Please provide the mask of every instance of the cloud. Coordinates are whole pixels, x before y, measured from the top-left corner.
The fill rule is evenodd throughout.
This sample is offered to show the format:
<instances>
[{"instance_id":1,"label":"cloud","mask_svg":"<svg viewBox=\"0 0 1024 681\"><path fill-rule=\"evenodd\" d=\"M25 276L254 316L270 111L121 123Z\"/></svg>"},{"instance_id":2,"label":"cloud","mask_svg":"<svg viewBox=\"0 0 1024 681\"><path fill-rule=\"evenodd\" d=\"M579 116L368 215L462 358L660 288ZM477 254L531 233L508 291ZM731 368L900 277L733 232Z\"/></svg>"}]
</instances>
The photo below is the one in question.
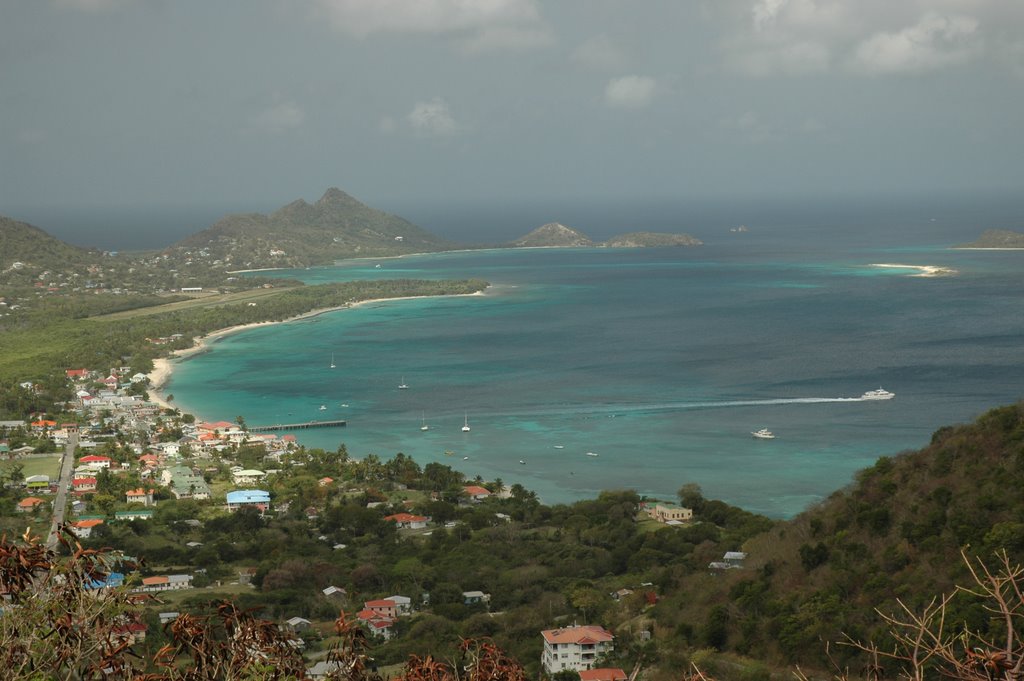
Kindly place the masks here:
<instances>
[{"instance_id":1,"label":"cloud","mask_svg":"<svg viewBox=\"0 0 1024 681\"><path fill-rule=\"evenodd\" d=\"M292 101L281 101L264 110L257 113L251 117L245 130L251 132L277 134L300 127L305 122L305 115L302 109Z\"/></svg>"},{"instance_id":2,"label":"cloud","mask_svg":"<svg viewBox=\"0 0 1024 681\"><path fill-rule=\"evenodd\" d=\"M461 44L463 51L470 53L474 53L498 51L524 51L544 47L553 43L553 37L546 27L536 26L497 26L483 29L472 35L466 37Z\"/></svg>"},{"instance_id":3,"label":"cloud","mask_svg":"<svg viewBox=\"0 0 1024 681\"><path fill-rule=\"evenodd\" d=\"M622 70L626 65L627 59L623 51L606 35L602 34L592 37L581 44L569 55L572 61L597 70L610 71Z\"/></svg>"},{"instance_id":4,"label":"cloud","mask_svg":"<svg viewBox=\"0 0 1024 681\"><path fill-rule=\"evenodd\" d=\"M804 75L844 70L861 75L880 75L917 73L946 68L969 61L985 53L987 35L1006 26L1021 26L1021 12L1001 0L786 0L735 0L717 4L719 16L725 16L726 28L720 43L728 66L737 71L751 76Z\"/></svg>"},{"instance_id":5,"label":"cloud","mask_svg":"<svg viewBox=\"0 0 1024 681\"><path fill-rule=\"evenodd\" d=\"M435 97L429 101L420 101L415 104L412 111L407 115L406 119L414 131L421 135L439 137L446 137L454 135L458 130L458 126L451 114L447 102L439 97Z\"/></svg>"},{"instance_id":6,"label":"cloud","mask_svg":"<svg viewBox=\"0 0 1024 681\"><path fill-rule=\"evenodd\" d=\"M339 31L360 37L381 33L450 35L459 40L463 49L468 52L515 49L529 49L553 42L549 29L541 17L536 0L317 0L317 4Z\"/></svg>"},{"instance_id":7,"label":"cloud","mask_svg":"<svg viewBox=\"0 0 1024 681\"><path fill-rule=\"evenodd\" d=\"M657 89L657 84L654 78L644 76L630 75L611 79L606 86L604 95L606 103L611 107L637 109L647 107L652 101Z\"/></svg>"},{"instance_id":8,"label":"cloud","mask_svg":"<svg viewBox=\"0 0 1024 681\"><path fill-rule=\"evenodd\" d=\"M878 32L857 45L852 62L854 68L869 73L920 72L966 62L976 53L980 46L977 40L978 21L970 17L960 16L945 16L934 13L927 13L915 24L896 32Z\"/></svg>"}]
</instances>

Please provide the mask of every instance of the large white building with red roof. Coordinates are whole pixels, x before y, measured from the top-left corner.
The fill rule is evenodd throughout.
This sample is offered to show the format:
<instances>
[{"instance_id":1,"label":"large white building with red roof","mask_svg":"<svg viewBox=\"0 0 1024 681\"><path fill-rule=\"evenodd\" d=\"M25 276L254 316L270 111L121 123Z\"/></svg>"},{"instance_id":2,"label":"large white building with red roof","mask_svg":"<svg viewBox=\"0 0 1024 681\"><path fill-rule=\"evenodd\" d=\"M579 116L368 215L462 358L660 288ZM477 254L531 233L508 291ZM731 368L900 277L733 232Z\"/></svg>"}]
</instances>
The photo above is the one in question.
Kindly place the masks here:
<instances>
[{"instance_id":1,"label":"large white building with red roof","mask_svg":"<svg viewBox=\"0 0 1024 681\"><path fill-rule=\"evenodd\" d=\"M581 671L594 668L599 657L604 654L612 651L614 636L602 627L595 625L574 625L570 627L542 631L544 642L544 649L542 655L542 664L546 672L551 675L563 670Z\"/></svg>"}]
</instances>

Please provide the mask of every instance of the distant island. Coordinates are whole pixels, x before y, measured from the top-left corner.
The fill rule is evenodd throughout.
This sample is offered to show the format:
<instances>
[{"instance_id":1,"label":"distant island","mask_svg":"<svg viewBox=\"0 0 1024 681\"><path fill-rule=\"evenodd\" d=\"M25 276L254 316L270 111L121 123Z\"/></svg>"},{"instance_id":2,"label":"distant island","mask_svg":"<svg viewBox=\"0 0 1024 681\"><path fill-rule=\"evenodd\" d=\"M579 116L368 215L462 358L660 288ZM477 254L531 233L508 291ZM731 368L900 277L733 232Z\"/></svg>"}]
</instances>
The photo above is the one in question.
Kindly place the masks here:
<instances>
[{"instance_id":1,"label":"distant island","mask_svg":"<svg viewBox=\"0 0 1024 681\"><path fill-rule=\"evenodd\" d=\"M985 230L976 241L970 243L957 246L954 248L975 249L1024 249L1024 233L1017 232L1006 230Z\"/></svg>"},{"instance_id":2,"label":"distant island","mask_svg":"<svg viewBox=\"0 0 1024 681\"><path fill-rule=\"evenodd\" d=\"M640 231L623 234L598 243L581 231L552 221L511 242L493 245L455 243L436 235L400 217L369 207L338 188L330 188L314 204L298 199L269 214L249 213L227 215L207 228L153 253L135 254L79 248L60 241L37 227L0 216L0 286L6 277L29 286L43 273L74 269L80 280L99 284L100 274L113 268L124 268L126 275L105 278L146 280L144 288L174 290L184 285L193 288L224 284L223 273L270 269L294 269L332 264L339 260L364 257L387 257L480 248L669 247L691 247L703 244L691 235Z\"/></svg>"},{"instance_id":3,"label":"distant island","mask_svg":"<svg viewBox=\"0 0 1024 681\"><path fill-rule=\"evenodd\" d=\"M655 232L634 232L616 236L604 242L599 246L614 248L674 247L690 247L703 245L703 242L688 234L659 233Z\"/></svg>"},{"instance_id":4,"label":"distant island","mask_svg":"<svg viewBox=\"0 0 1024 681\"><path fill-rule=\"evenodd\" d=\"M513 248L564 248L587 247L630 248L679 246L688 247L703 245L701 241L687 234L680 234L645 232L636 232L619 235L603 242L595 242L582 232L558 223L548 223L532 231L528 234L503 246Z\"/></svg>"}]
</instances>

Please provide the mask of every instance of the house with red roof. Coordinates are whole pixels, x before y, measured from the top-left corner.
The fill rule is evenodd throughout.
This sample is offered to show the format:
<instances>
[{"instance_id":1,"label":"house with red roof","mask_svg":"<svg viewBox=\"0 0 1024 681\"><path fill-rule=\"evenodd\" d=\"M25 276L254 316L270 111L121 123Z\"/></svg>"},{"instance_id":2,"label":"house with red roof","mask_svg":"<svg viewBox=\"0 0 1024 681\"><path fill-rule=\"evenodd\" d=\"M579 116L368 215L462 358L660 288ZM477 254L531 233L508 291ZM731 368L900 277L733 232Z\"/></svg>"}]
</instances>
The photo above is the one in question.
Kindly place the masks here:
<instances>
[{"instance_id":1,"label":"house with red roof","mask_svg":"<svg viewBox=\"0 0 1024 681\"><path fill-rule=\"evenodd\" d=\"M41 505L45 503L45 500L35 497L27 497L19 502L16 507L17 511L22 513L31 512L42 507Z\"/></svg>"},{"instance_id":2,"label":"house with red roof","mask_svg":"<svg viewBox=\"0 0 1024 681\"><path fill-rule=\"evenodd\" d=\"M491 496L491 492L487 489L481 486L473 485L463 487L463 490L472 500L479 501Z\"/></svg>"},{"instance_id":3,"label":"house with red roof","mask_svg":"<svg viewBox=\"0 0 1024 681\"><path fill-rule=\"evenodd\" d=\"M192 575L182 574L143 577L142 584L136 591L147 592L187 589L192 587Z\"/></svg>"},{"instance_id":4,"label":"house with red roof","mask_svg":"<svg viewBox=\"0 0 1024 681\"><path fill-rule=\"evenodd\" d=\"M394 515L385 516L384 520L395 522L398 529L425 529L430 521L429 517L405 513L392 514Z\"/></svg>"},{"instance_id":5,"label":"house with red roof","mask_svg":"<svg viewBox=\"0 0 1024 681\"><path fill-rule=\"evenodd\" d=\"M160 461L159 457L151 453L147 453L139 457L139 462L141 466L152 468L159 466Z\"/></svg>"},{"instance_id":6,"label":"house with red roof","mask_svg":"<svg viewBox=\"0 0 1024 681\"><path fill-rule=\"evenodd\" d=\"M99 455L87 455L79 459L79 465L92 467L93 468L100 468L109 469L112 463L112 459L108 457Z\"/></svg>"},{"instance_id":7,"label":"house with red roof","mask_svg":"<svg viewBox=\"0 0 1024 681\"><path fill-rule=\"evenodd\" d=\"M239 426L235 423L224 421L219 421L217 422L207 422L201 423L196 426L197 430L218 433L224 431L238 430Z\"/></svg>"},{"instance_id":8,"label":"house with red roof","mask_svg":"<svg viewBox=\"0 0 1024 681\"><path fill-rule=\"evenodd\" d=\"M626 681L628 675L620 668L599 668L579 671L580 681Z\"/></svg>"},{"instance_id":9,"label":"house with red roof","mask_svg":"<svg viewBox=\"0 0 1024 681\"><path fill-rule=\"evenodd\" d=\"M75 477L72 482L72 488L75 493L82 493L95 491L97 487L97 479L94 477Z\"/></svg>"},{"instance_id":10,"label":"house with red roof","mask_svg":"<svg viewBox=\"0 0 1024 681\"><path fill-rule=\"evenodd\" d=\"M65 372L68 379L78 380L82 380L88 378L89 374L89 370L84 368L79 369L69 369Z\"/></svg>"},{"instance_id":11,"label":"house with red roof","mask_svg":"<svg viewBox=\"0 0 1024 681\"><path fill-rule=\"evenodd\" d=\"M77 537L85 539L90 537L93 529L98 526L104 523L104 520L97 518L91 518L83 520L70 523L70 529Z\"/></svg>"},{"instance_id":12,"label":"house with red roof","mask_svg":"<svg viewBox=\"0 0 1024 681\"><path fill-rule=\"evenodd\" d=\"M137 489L126 491L126 503L134 503L141 504L144 506L150 506L154 505L154 498L153 500L154 489L149 489L139 488Z\"/></svg>"},{"instance_id":13,"label":"house with red roof","mask_svg":"<svg viewBox=\"0 0 1024 681\"><path fill-rule=\"evenodd\" d=\"M372 636L382 638L388 641L392 636L392 632L391 627L394 625L395 619L382 614L375 610L369 609L365 609L357 613L357 619L366 626Z\"/></svg>"},{"instance_id":14,"label":"house with red roof","mask_svg":"<svg viewBox=\"0 0 1024 681\"><path fill-rule=\"evenodd\" d=\"M602 627L597 625L574 625L570 627L542 631L544 646L542 657L542 666L549 675L565 670L581 671L592 669L600 656L613 650L614 636Z\"/></svg>"},{"instance_id":15,"label":"house with red roof","mask_svg":"<svg viewBox=\"0 0 1024 681\"><path fill-rule=\"evenodd\" d=\"M393 619L398 616L398 607L396 602L390 599L370 600L364 603L364 610L372 612L377 615Z\"/></svg>"}]
</instances>

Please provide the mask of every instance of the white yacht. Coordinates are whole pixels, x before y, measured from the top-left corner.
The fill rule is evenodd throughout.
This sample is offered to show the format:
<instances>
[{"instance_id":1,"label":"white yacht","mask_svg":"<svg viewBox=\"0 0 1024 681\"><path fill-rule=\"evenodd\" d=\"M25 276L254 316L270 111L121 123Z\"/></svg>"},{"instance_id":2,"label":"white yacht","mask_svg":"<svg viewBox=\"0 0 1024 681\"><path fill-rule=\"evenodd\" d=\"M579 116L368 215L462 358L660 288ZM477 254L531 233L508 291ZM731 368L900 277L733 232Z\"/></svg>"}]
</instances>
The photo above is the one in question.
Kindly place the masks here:
<instances>
[{"instance_id":1,"label":"white yacht","mask_svg":"<svg viewBox=\"0 0 1024 681\"><path fill-rule=\"evenodd\" d=\"M399 384L398 389L403 390L408 389L408 385L405 382L404 377L403 375L401 383Z\"/></svg>"},{"instance_id":2,"label":"white yacht","mask_svg":"<svg viewBox=\"0 0 1024 681\"><path fill-rule=\"evenodd\" d=\"M321 404L319 408L320 411L326 411L327 409L326 405Z\"/></svg>"},{"instance_id":3,"label":"white yacht","mask_svg":"<svg viewBox=\"0 0 1024 681\"><path fill-rule=\"evenodd\" d=\"M470 432L471 429L468 423L468 413L465 418L464 424L465 425L461 428L462 432Z\"/></svg>"},{"instance_id":4,"label":"white yacht","mask_svg":"<svg viewBox=\"0 0 1024 681\"><path fill-rule=\"evenodd\" d=\"M424 413L422 420L422 424L420 428L421 431L428 431L430 427L426 424L425 419L425 415Z\"/></svg>"},{"instance_id":5,"label":"white yacht","mask_svg":"<svg viewBox=\"0 0 1024 681\"><path fill-rule=\"evenodd\" d=\"M334 357L334 353L332 353L331 358L330 368L332 369L336 368L335 358Z\"/></svg>"},{"instance_id":6,"label":"white yacht","mask_svg":"<svg viewBox=\"0 0 1024 681\"><path fill-rule=\"evenodd\" d=\"M895 397L894 393L887 391L880 387L878 390L871 390L863 393L860 399L865 400L887 400Z\"/></svg>"},{"instance_id":7,"label":"white yacht","mask_svg":"<svg viewBox=\"0 0 1024 681\"><path fill-rule=\"evenodd\" d=\"M753 437L760 439L773 439L776 437L771 431L766 428L763 428L757 431L754 431L751 433Z\"/></svg>"}]
</instances>

